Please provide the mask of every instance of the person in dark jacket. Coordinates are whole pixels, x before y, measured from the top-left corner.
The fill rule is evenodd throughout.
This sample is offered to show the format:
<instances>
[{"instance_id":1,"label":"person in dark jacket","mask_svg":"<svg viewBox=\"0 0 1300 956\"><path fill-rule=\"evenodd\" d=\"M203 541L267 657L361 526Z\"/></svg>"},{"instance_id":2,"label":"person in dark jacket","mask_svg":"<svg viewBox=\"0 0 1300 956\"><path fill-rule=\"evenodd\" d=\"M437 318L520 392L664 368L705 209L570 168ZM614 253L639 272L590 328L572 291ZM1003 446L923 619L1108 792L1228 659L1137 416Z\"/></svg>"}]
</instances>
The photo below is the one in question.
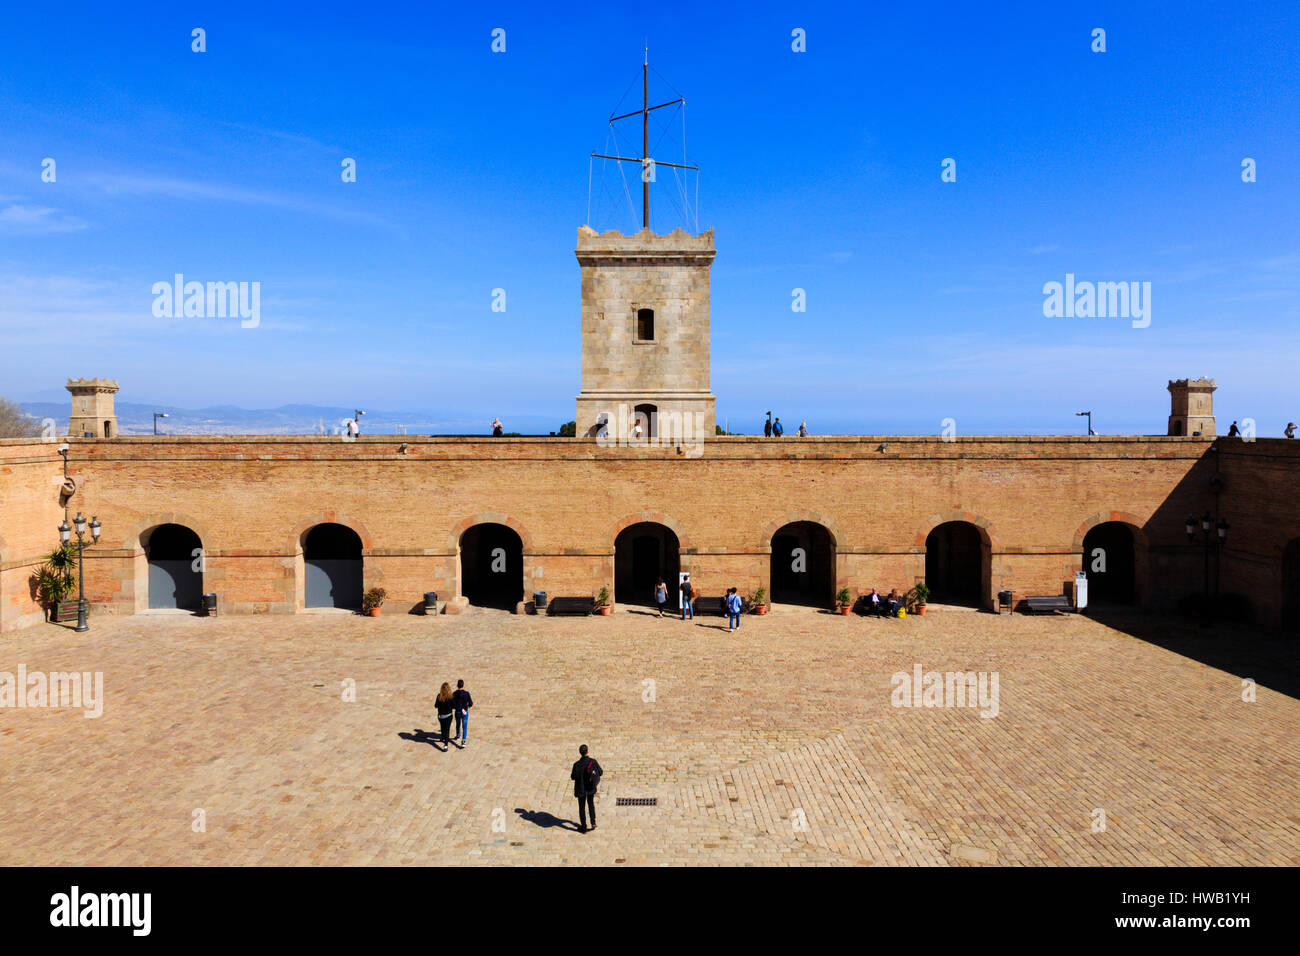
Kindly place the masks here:
<instances>
[{"instance_id":1,"label":"person in dark jacket","mask_svg":"<svg viewBox=\"0 0 1300 956\"><path fill-rule=\"evenodd\" d=\"M452 697L455 720L455 732L452 739L459 739L462 748L467 744L468 732L468 710L474 705L469 691L464 688L464 680L458 680L457 688Z\"/></svg>"},{"instance_id":2,"label":"person in dark jacket","mask_svg":"<svg viewBox=\"0 0 1300 956\"><path fill-rule=\"evenodd\" d=\"M436 699L437 717L440 727L442 741L446 749L449 739L449 731L454 712L453 693L448 682L444 682L441 686L439 693Z\"/></svg>"},{"instance_id":3,"label":"person in dark jacket","mask_svg":"<svg viewBox=\"0 0 1300 956\"><path fill-rule=\"evenodd\" d=\"M590 814L590 829L596 829L596 819L594 807L594 798L603 770L596 761L588 756L588 747L584 744L579 747L580 757L571 770L571 778L574 782L574 793L579 803L580 831L586 833L588 829L587 818Z\"/></svg>"}]
</instances>

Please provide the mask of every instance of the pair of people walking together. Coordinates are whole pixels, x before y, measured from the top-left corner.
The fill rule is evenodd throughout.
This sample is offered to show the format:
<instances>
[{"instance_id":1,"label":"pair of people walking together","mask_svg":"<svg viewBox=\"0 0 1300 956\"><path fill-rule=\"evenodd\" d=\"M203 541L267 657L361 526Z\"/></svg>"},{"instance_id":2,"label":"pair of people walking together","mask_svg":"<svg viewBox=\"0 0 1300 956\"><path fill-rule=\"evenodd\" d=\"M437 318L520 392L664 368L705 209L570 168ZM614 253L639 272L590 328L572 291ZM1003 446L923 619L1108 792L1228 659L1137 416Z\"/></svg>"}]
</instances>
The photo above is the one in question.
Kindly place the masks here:
<instances>
[{"instance_id":1,"label":"pair of people walking together","mask_svg":"<svg viewBox=\"0 0 1300 956\"><path fill-rule=\"evenodd\" d=\"M449 740L449 731L454 718L455 724L455 734L450 738L457 741L462 749L468 742L468 714L473 705L472 697L464 685L464 680L457 680L457 690L452 691L448 682L442 684L436 700L437 716L439 723L442 742L446 746Z\"/></svg>"}]
</instances>

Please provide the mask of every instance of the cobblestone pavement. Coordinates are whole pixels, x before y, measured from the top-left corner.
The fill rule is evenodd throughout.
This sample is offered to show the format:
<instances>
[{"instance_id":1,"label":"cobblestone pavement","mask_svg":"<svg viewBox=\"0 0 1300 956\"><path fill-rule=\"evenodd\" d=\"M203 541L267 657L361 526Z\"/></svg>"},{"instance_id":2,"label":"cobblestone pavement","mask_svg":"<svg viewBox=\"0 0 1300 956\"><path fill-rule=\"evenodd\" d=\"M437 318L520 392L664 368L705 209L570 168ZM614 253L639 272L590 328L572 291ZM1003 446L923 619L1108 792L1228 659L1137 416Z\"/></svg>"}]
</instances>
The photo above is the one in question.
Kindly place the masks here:
<instances>
[{"instance_id":1,"label":"cobblestone pavement","mask_svg":"<svg viewBox=\"0 0 1300 956\"><path fill-rule=\"evenodd\" d=\"M620 608L609 618L540 618L476 609L455 617L316 615L201 618L171 613L95 618L87 635L49 624L0 638L0 672L103 671L106 700L101 718L70 709L0 708L0 864L590 864L663 865L1300 864L1300 701L1260 682L1255 702L1242 701L1242 677L1178 652L1179 625L1163 626L1169 650L1082 617L1011 618L946 608L905 620L868 620L783 607L729 635L721 618L684 622ZM998 713L987 719L972 707L895 707L892 675L922 670L997 673ZM464 678L474 695L469 746L444 752L416 731L435 731L432 700L440 681ZM595 832L579 834L569 769L583 741L605 768ZM656 797L658 806L615 806L617 797ZM1296 647L1272 638L1279 661ZM356 702L344 700L344 682L355 682Z\"/></svg>"}]
</instances>

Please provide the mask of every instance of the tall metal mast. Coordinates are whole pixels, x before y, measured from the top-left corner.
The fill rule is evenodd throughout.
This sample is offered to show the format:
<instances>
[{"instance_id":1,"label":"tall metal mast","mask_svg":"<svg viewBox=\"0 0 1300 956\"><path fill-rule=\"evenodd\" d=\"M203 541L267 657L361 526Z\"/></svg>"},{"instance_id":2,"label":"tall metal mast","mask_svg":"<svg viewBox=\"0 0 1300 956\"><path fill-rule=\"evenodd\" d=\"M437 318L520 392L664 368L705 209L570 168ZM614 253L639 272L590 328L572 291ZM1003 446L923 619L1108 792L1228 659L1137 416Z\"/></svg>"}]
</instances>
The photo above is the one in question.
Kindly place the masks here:
<instances>
[{"instance_id":1,"label":"tall metal mast","mask_svg":"<svg viewBox=\"0 0 1300 956\"><path fill-rule=\"evenodd\" d=\"M610 118L609 123L639 115L643 118L643 156L638 158L592 153L592 158L602 158L637 163L642 167L643 193L643 229L650 230L650 195L649 190L651 170L656 166L664 166L682 169L698 170L698 166L678 164L664 161L654 160L649 155L649 134L648 119L651 111L685 102L684 97L653 106L648 105L648 45L643 60L643 105L641 109Z\"/></svg>"}]
</instances>

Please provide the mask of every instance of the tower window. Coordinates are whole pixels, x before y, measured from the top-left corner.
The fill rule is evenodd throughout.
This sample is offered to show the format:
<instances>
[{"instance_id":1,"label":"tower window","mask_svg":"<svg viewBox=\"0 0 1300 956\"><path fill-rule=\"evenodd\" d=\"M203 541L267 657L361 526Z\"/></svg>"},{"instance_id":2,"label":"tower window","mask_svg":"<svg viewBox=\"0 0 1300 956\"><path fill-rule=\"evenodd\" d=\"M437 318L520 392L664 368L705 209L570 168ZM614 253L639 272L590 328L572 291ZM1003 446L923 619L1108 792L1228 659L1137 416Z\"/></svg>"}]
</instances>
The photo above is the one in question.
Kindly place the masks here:
<instances>
[{"instance_id":1,"label":"tower window","mask_svg":"<svg viewBox=\"0 0 1300 956\"><path fill-rule=\"evenodd\" d=\"M638 341L653 341L655 336L654 321L654 310L647 308L637 309L635 335Z\"/></svg>"}]
</instances>

